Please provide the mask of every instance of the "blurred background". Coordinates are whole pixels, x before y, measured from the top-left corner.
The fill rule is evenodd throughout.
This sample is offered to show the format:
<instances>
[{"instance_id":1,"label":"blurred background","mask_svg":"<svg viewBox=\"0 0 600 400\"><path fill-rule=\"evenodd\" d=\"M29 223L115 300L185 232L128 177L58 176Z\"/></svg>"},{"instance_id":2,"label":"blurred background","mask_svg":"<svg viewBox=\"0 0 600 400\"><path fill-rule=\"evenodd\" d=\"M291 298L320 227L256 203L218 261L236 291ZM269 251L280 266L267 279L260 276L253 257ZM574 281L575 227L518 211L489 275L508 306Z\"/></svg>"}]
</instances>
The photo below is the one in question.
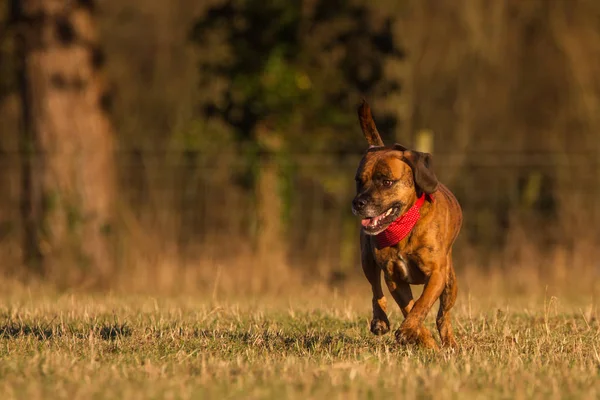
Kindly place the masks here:
<instances>
[{"instance_id":1,"label":"blurred background","mask_svg":"<svg viewBox=\"0 0 600 400\"><path fill-rule=\"evenodd\" d=\"M522 284L575 281L591 282L600 277L599 251L600 115L600 2L593 0L170 0L0 0L0 269L6 277L50 282L61 287L123 288L129 290L211 290L218 283L223 290L258 292L274 288L317 284L337 287L361 276L358 242L359 223L351 213L355 170L366 145L354 111L363 97L369 101L383 139L433 153L436 175L456 194L466 214L463 229L455 248L455 264L459 273L522 275Z\"/></svg>"}]
</instances>

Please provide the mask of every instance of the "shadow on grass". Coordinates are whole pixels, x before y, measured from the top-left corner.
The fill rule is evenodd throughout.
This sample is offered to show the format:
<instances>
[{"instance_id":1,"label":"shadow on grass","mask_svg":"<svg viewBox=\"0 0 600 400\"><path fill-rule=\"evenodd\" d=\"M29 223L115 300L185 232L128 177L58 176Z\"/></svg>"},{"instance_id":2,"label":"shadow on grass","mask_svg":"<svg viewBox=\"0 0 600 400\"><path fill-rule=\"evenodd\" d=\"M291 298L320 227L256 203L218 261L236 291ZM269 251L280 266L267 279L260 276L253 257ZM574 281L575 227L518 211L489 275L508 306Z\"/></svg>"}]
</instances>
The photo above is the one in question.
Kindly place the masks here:
<instances>
[{"instance_id":1,"label":"shadow on grass","mask_svg":"<svg viewBox=\"0 0 600 400\"><path fill-rule=\"evenodd\" d=\"M108 324L102 326L99 330L98 335L104 340L113 340L117 339L121 337L128 337L132 335L132 330L125 324Z\"/></svg>"},{"instance_id":2,"label":"shadow on grass","mask_svg":"<svg viewBox=\"0 0 600 400\"><path fill-rule=\"evenodd\" d=\"M263 348L267 350L274 351L297 350L301 349L309 351L313 351L327 349L331 351L340 351L345 348L368 347L372 349L380 346L384 346L388 343L377 340L367 336L363 337L353 337L340 332L333 333L325 332L302 332L294 333L288 332L258 331L240 332L224 330L197 330L194 336L207 339L214 344L226 342L233 344L258 348Z\"/></svg>"},{"instance_id":3,"label":"shadow on grass","mask_svg":"<svg viewBox=\"0 0 600 400\"><path fill-rule=\"evenodd\" d=\"M35 337L39 340L46 340L51 338L60 332L50 327L38 326L33 326L25 324L15 323L9 323L0 326L0 338L7 338L12 339L20 337L29 336Z\"/></svg>"},{"instance_id":4,"label":"shadow on grass","mask_svg":"<svg viewBox=\"0 0 600 400\"><path fill-rule=\"evenodd\" d=\"M104 340L115 340L121 337L126 337L131 336L132 330L125 324L114 323L110 324L104 324L97 326L93 326L88 329L73 329L59 325L52 325L52 323L44 324L30 324L19 322L10 321L0 325L0 339L15 339L25 337L34 337L39 340L48 340L52 338L68 335L80 338L89 338L90 332Z\"/></svg>"}]
</instances>

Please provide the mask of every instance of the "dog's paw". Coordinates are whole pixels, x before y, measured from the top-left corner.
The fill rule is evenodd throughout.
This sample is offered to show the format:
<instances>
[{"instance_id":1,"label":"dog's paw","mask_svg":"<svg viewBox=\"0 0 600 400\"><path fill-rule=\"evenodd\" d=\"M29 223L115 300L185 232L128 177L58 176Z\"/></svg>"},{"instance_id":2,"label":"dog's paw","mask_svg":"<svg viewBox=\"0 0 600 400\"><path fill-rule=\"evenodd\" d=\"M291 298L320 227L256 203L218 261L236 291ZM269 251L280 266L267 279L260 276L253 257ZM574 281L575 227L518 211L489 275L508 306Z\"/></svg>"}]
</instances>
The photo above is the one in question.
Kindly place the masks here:
<instances>
[{"instance_id":1,"label":"dog's paw","mask_svg":"<svg viewBox=\"0 0 600 400\"><path fill-rule=\"evenodd\" d=\"M455 350L459 347L455 339L452 328L448 320L444 320L438 323L438 329L442 345L445 348L449 348Z\"/></svg>"},{"instance_id":2,"label":"dog's paw","mask_svg":"<svg viewBox=\"0 0 600 400\"><path fill-rule=\"evenodd\" d=\"M453 335L448 335L442 339L442 345L444 348L448 348L454 350L458 350L459 346L455 339Z\"/></svg>"},{"instance_id":3,"label":"dog's paw","mask_svg":"<svg viewBox=\"0 0 600 400\"><path fill-rule=\"evenodd\" d=\"M383 335L389 332L390 328L389 321L380 319L373 319L370 325L370 329L373 334L378 336Z\"/></svg>"},{"instance_id":4,"label":"dog's paw","mask_svg":"<svg viewBox=\"0 0 600 400\"><path fill-rule=\"evenodd\" d=\"M395 333L397 343L401 345L418 345L428 349L438 350L438 346L430 331L423 326L416 326L409 324L403 324Z\"/></svg>"},{"instance_id":5,"label":"dog's paw","mask_svg":"<svg viewBox=\"0 0 600 400\"><path fill-rule=\"evenodd\" d=\"M413 328L412 326L408 326L403 324L400 328L395 331L395 337L397 342L401 345L418 344L419 342L420 333L418 328Z\"/></svg>"}]
</instances>

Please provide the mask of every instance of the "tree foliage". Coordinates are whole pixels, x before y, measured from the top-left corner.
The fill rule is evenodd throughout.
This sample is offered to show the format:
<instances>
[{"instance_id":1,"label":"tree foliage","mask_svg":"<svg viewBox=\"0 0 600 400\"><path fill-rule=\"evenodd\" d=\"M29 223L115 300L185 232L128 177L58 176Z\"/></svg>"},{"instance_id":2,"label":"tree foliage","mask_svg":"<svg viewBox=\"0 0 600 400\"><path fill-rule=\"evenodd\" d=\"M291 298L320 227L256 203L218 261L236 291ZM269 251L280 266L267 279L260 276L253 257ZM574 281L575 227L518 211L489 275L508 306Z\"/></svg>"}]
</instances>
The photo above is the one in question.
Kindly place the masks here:
<instances>
[{"instance_id":1,"label":"tree foliage","mask_svg":"<svg viewBox=\"0 0 600 400\"><path fill-rule=\"evenodd\" d=\"M391 16L385 17L381 24L374 24L370 19L373 10L368 6L340 0L330 1L230 0L211 8L193 27L192 37L204 53L219 49L214 56L205 58L200 65L201 89L214 93L203 105L203 113L208 116L218 116L232 126L243 141L255 139L257 126L265 124L299 151L340 150L361 148L362 142L347 132L356 128L356 119L353 111L361 95L367 96L400 90L400 83L384 77L383 60L392 57L403 58L403 52L391 33Z\"/></svg>"}]
</instances>

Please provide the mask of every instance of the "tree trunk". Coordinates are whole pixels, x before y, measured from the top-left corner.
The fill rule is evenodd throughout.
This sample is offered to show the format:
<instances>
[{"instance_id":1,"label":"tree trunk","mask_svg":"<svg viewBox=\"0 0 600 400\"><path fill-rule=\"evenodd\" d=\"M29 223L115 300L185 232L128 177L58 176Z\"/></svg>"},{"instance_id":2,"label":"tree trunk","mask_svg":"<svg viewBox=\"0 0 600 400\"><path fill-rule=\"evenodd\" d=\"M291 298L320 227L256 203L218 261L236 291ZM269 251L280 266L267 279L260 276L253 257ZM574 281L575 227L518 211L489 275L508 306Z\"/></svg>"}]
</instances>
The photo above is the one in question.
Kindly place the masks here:
<instances>
[{"instance_id":1,"label":"tree trunk","mask_svg":"<svg viewBox=\"0 0 600 400\"><path fill-rule=\"evenodd\" d=\"M101 77L102 58L92 17L93 1L45 0L12 0L12 13L18 33L21 90L23 111L22 215L25 229L24 251L27 264L46 275L53 274L63 283L73 283L73 279L91 278L97 283L108 276L113 268L111 230L115 184L113 154L113 129L107 115L108 99Z\"/></svg>"}]
</instances>

